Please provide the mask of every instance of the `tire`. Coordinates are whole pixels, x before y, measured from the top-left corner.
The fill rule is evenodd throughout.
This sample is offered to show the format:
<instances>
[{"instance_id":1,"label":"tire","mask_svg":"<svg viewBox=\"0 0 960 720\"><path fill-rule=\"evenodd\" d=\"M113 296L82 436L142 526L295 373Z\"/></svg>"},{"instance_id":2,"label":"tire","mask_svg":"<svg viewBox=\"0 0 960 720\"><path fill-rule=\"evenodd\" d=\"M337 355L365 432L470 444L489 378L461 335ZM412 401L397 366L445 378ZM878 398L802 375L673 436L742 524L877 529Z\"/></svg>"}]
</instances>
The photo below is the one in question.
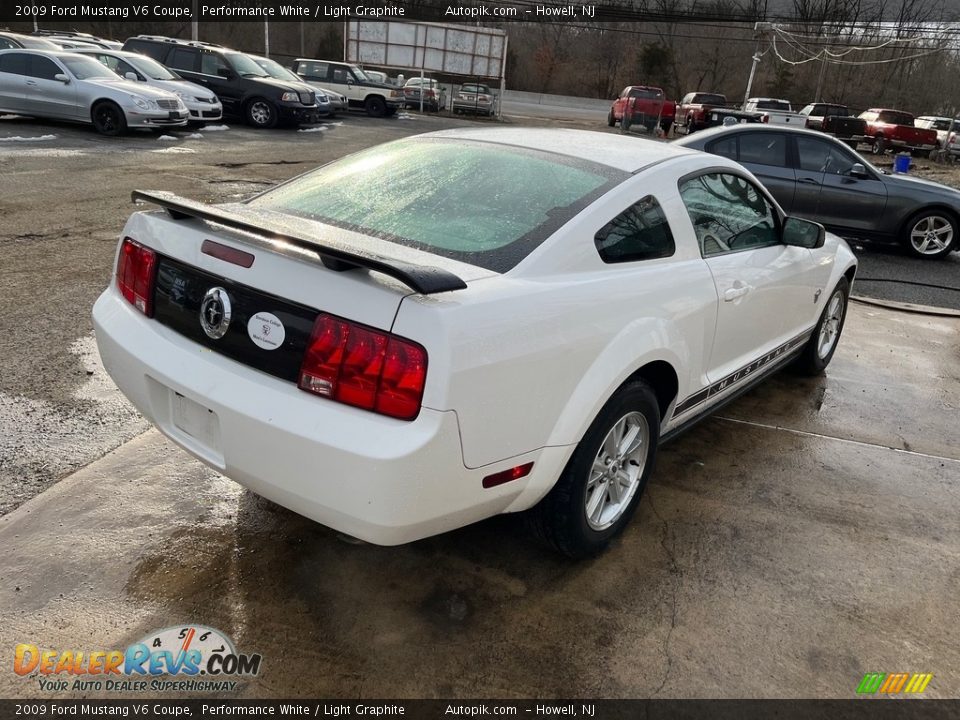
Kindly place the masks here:
<instances>
[{"instance_id":1,"label":"tire","mask_svg":"<svg viewBox=\"0 0 960 720\"><path fill-rule=\"evenodd\" d=\"M115 103L111 101L101 101L93 106L91 112L91 119L96 130L100 134L106 136L118 136L124 134L127 129L126 117L122 109Z\"/></svg>"},{"instance_id":2,"label":"tire","mask_svg":"<svg viewBox=\"0 0 960 720\"><path fill-rule=\"evenodd\" d=\"M916 214L906 223L901 239L910 254L916 257L924 259L939 259L947 256L956 245L960 234L960 230L957 219L948 212L937 209L927 209Z\"/></svg>"},{"instance_id":3,"label":"tire","mask_svg":"<svg viewBox=\"0 0 960 720\"><path fill-rule=\"evenodd\" d=\"M369 116L377 118L384 117L387 111L387 107L385 101L380 96L371 96L365 99L364 106L366 111Z\"/></svg>"},{"instance_id":4,"label":"tire","mask_svg":"<svg viewBox=\"0 0 960 720\"><path fill-rule=\"evenodd\" d=\"M877 137L873 142L871 146L871 150L872 154L877 155L881 155L885 154L886 150L886 143L883 137Z\"/></svg>"},{"instance_id":5,"label":"tire","mask_svg":"<svg viewBox=\"0 0 960 720\"><path fill-rule=\"evenodd\" d=\"M276 107L271 103L263 98L253 98L245 105L245 118L248 124L259 129L268 129L276 126L279 118L279 114Z\"/></svg>"},{"instance_id":6,"label":"tire","mask_svg":"<svg viewBox=\"0 0 960 720\"><path fill-rule=\"evenodd\" d=\"M535 536L548 547L571 558L589 557L602 551L624 530L635 511L655 463L660 423L659 407L653 391L645 382L635 381L622 386L603 407L583 437L554 487L528 514L528 523ZM608 460L611 443L620 427L637 434L627 451ZM611 488L617 488L619 499L615 503ZM602 474L597 468L602 466L607 470Z\"/></svg>"},{"instance_id":7,"label":"tire","mask_svg":"<svg viewBox=\"0 0 960 720\"><path fill-rule=\"evenodd\" d=\"M692 134L695 130L694 122L692 116L688 116L686 120L685 127L685 134L687 135Z\"/></svg>"},{"instance_id":8,"label":"tire","mask_svg":"<svg viewBox=\"0 0 960 720\"><path fill-rule=\"evenodd\" d=\"M673 124L673 120L661 120L660 127L663 132L664 138L669 137L670 132Z\"/></svg>"},{"instance_id":9,"label":"tire","mask_svg":"<svg viewBox=\"0 0 960 720\"><path fill-rule=\"evenodd\" d=\"M608 113L607 121L608 127L613 127L617 124L613 112L612 108Z\"/></svg>"},{"instance_id":10,"label":"tire","mask_svg":"<svg viewBox=\"0 0 960 720\"><path fill-rule=\"evenodd\" d=\"M825 304L824 309L811 337L800 354L792 365L792 369L799 374L811 376L822 374L834 355L839 342L845 320L850 287L846 278L841 278Z\"/></svg>"}]
</instances>

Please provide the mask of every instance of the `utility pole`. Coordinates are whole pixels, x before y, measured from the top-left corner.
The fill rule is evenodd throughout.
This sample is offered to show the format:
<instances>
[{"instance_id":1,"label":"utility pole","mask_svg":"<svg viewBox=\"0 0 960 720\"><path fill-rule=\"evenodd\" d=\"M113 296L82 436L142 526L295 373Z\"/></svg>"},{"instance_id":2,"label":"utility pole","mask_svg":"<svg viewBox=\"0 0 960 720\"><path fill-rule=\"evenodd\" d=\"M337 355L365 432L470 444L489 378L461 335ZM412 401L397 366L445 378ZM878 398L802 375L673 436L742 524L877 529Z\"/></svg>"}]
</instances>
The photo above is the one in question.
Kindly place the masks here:
<instances>
[{"instance_id":1,"label":"utility pole","mask_svg":"<svg viewBox=\"0 0 960 720\"><path fill-rule=\"evenodd\" d=\"M772 23L759 21L755 23L755 35L757 40L755 52L752 58L753 61L747 83L743 104L745 105L750 96L753 82L758 64L762 56L760 49L763 40L774 26Z\"/></svg>"},{"instance_id":2,"label":"utility pole","mask_svg":"<svg viewBox=\"0 0 960 720\"><path fill-rule=\"evenodd\" d=\"M191 38L194 42L198 41L199 32L198 31L198 0L194 0L192 9L191 34Z\"/></svg>"}]
</instances>

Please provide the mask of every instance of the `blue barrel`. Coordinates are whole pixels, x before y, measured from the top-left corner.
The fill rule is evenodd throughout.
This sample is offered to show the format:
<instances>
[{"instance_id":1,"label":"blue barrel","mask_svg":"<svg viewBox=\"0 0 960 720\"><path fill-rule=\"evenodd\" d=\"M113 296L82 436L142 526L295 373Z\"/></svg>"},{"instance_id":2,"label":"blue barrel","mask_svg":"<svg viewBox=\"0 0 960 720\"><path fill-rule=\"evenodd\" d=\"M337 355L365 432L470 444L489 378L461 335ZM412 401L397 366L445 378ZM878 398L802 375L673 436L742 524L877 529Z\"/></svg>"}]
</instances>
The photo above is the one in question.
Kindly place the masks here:
<instances>
[{"instance_id":1,"label":"blue barrel","mask_svg":"<svg viewBox=\"0 0 960 720\"><path fill-rule=\"evenodd\" d=\"M900 153L895 156L893 171L897 173L905 174L909 173L911 157L909 153Z\"/></svg>"}]
</instances>

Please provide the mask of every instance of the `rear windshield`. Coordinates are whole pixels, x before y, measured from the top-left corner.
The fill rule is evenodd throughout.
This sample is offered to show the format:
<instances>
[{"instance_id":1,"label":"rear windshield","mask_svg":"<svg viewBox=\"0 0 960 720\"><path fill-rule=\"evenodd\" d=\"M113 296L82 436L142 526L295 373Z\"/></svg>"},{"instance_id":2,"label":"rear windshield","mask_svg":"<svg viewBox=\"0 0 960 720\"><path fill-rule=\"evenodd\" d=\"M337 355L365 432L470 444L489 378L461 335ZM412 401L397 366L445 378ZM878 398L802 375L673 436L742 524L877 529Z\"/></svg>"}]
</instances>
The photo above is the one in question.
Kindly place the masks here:
<instances>
[{"instance_id":1,"label":"rear windshield","mask_svg":"<svg viewBox=\"0 0 960 720\"><path fill-rule=\"evenodd\" d=\"M664 96L663 95L662 91L644 88L634 88L629 92L629 97L641 99L658 99Z\"/></svg>"},{"instance_id":2,"label":"rear windshield","mask_svg":"<svg viewBox=\"0 0 960 720\"><path fill-rule=\"evenodd\" d=\"M883 111L879 113L879 122L900 125L913 126L914 122L913 116L907 113L892 111Z\"/></svg>"},{"instance_id":3,"label":"rear windshield","mask_svg":"<svg viewBox=\"0 0 960 720\"><path fill-rule=\"evenodd\" d=\"M515 147L471 141L421 138L375 147L342 159L292 181L251 201L252 205L305 217L500 272L506 272L585 206L629 175L600 164Z\"/></svg>"},{"instance_id":4,"label":"rear windshield","mask_svg":"<svg viewBox=\"0 0 960 720\"><path fill-rule=\"evenodd\" d=\"M758 100L756 104L757 109L791 111L791 106L789 102L778 100Z\"/></svg>"},{"instance_id":5,"label":"rear windshield","mask_svg":"<svg viewBox=\"0 0 960 720\"><path fill-rule=\"evenodd\" d=\"M696 94L694 97L692 102L696 104L717 105L722 106L726 104L726 99L724 95L708 94Z\"/></svg>"},{"instance_id":6,"label":"rear windshield","mask_svg":"<svg viewBox=\"0 0 960 720\"><path fill-rule=\"evenodd\" d=\"M466 84L459 89L463 92L489 94L490 92L489 87L482 85L476 85Z\"/></svg>"}]
</instances>

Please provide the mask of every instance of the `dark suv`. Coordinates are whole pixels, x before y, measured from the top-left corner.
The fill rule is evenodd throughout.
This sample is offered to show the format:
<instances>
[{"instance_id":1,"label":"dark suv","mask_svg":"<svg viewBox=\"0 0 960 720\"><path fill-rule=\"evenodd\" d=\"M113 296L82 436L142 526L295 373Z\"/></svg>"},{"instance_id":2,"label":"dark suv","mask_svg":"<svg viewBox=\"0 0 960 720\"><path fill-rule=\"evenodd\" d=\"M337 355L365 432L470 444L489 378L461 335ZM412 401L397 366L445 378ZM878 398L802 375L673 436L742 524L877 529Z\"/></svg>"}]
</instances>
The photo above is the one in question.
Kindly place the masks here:
<instances>
[{"instance_id":1,"label":"dark suv","mask_svg":"<svg viewBox=\"0 0 960 720\"><path fill-rule=\"evenodd\" d=\"M191 81L201 84L215 93L222 103L224 115L243 117L250 125L260 128L271 128L282 122L296 124L317 122L319 111L314 90L308 84L271 78L254 60L242 53L213 44L187 41L163 37L141 35L127 39L122 50L138 52L151 57Z\"/></svg>"}]
</instances>

